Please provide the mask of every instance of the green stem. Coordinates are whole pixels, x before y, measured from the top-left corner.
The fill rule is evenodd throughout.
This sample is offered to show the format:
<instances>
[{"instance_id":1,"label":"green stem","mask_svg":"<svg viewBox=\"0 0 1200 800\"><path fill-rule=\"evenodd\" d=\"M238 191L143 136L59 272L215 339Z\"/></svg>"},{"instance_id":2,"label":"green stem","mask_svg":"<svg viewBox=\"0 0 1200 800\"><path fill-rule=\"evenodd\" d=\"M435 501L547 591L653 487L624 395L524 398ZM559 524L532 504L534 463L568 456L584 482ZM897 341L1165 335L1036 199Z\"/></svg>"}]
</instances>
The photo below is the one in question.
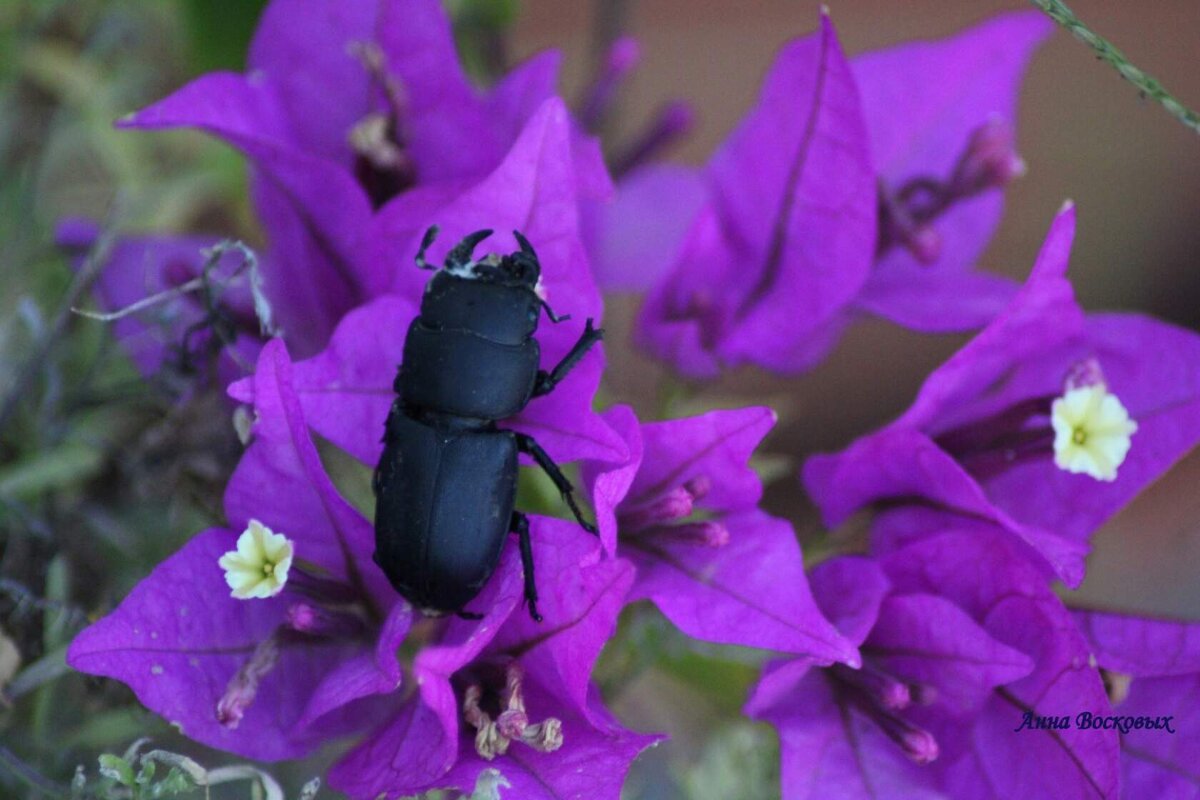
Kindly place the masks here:
<instances>
[{"instance_id":1,"label":"green stem","mask_svg":"<svg viewBox=\"0 0 1200 800\"><path fill-rule=\"evenodd\" d=\"M6 747L0 745L0 767L40 794L55 798L61 798L67 796L68 792L67 788L56 783L43 775L34 768L22 760Z\"/></svg>"},{"instance_id":2,"label":"green stem","mask_svg":"<svg viewBox=\"0 0 1200 800\"><path fill-rule=\"evenodd\" d=\"M1030 0L1057 23L1091 48L1101 60L1106 61L1124 78L1135 86L1142 94L1155 100L1183 124L1195 131L1200 132L1200 115L1185 106L1165 89L1158 81L1134 65L1111 43L1091 30L1060 0Z\"/></svg>"}]
</instances>

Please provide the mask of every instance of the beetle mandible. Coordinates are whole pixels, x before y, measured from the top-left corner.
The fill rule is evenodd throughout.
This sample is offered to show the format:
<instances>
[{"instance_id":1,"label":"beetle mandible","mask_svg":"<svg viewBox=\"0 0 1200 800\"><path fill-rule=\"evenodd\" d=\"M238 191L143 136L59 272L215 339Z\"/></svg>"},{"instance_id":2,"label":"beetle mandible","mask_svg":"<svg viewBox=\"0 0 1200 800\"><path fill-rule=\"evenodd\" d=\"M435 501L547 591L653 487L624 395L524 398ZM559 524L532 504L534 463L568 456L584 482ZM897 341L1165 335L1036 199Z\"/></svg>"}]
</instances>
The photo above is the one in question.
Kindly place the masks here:
<instances>
[{"instance_id":1,"label":"beetle mandible","mask_svg":"<svg viewBox=\"0 0 1200 800\"><path fill-rule=\"evenodd\" d=\"M506 535L516 532L524 571L524 592L532 618L540 622L528 518L514 508L519 453L528 453L553 481L579 524L594 535L597 528L584 519L573 497L573 485L531 436L497 428L496 422L519 413L532 398L549 393L604 335L588 318L581 338L551 371L540 370L540 348L534 336L542 309L555 324L570 317L557 317L536 291L541 269L535 251L522 234L513 231L520 249L512 254L472 260L473 249L493 232L486 229L470 234L448 252L442 269L426 261L425 254L439 230L434 225L426 232L415 260L420 269L436 270L425 289L419 313L409 327L394 388L397 394L386 422L383 453L374 474L376 550L373 557L399 593L422 610L476 616L463 610L495 571Z\"/></svg>"}]
</instances>

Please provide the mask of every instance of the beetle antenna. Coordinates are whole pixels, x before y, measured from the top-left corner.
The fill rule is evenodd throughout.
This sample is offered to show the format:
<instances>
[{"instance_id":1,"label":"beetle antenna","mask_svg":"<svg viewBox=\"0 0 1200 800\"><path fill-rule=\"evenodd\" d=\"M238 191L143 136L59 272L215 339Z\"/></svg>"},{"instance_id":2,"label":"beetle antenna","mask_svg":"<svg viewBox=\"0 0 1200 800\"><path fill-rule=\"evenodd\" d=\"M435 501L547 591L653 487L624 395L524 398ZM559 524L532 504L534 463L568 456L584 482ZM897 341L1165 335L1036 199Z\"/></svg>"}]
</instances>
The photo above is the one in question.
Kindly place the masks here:
<instances>
[{"instance_id":1,"label":"beetle antenna","mask_svg":"<svg viewBox=\"0 0 1200 800\"><path fill-rule=\"evenodd\" d=\"M425 254L428 248L435 240L440 228L436 225L431 225L424 235L415 260L418 267L424 270L434 270L438 269L437 265L428 263L425 258Z\"/></svg>"},{"instance_id":2,"label":"beetle antenna","mask_svg":"<svg viewBox=\"0 0 1200 800\"><path fill-rule=\"evenodd\" d=\"M445 265L447 269L464 268L472 261L472 253L477 245L492 234L492 229L485 229L469 234L447 254Z\"/></svg>"},{"instance_id":3,"label":"beetle antenna","mask_svg":"<svg viewBox=\"0 0 1200 800\"><path fill-rule=\"evenodd\" d=\"M532 258L535 262L538 262L538 258L533 248L527 239L518 231L514 229L513 235L520 247L521 252L526 254Z\"/></svg>"},{"instance_id":4,"label":"beetle antenna","mask_svg":"<svg viewBox=\"0 0 1200 800\"><path fill-rule=\"evenodd\" d=\"M552 309L545 300L540 300L541 306L545 311L547 316L551 322L556 323L567 321L571 319L571 315L567 314L562 316L556 316Z\"/></svg>"}]
</instances>

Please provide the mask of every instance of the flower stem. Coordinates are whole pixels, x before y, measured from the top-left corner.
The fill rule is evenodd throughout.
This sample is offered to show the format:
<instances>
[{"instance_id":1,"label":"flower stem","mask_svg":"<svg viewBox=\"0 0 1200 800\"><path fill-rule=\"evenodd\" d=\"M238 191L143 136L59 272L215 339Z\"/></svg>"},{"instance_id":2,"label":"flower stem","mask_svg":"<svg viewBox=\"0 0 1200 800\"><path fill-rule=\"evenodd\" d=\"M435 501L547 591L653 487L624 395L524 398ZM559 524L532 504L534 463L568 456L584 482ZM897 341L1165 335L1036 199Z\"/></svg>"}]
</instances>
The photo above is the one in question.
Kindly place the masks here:
<instances>
[{"instance_id":1,"label":"flower stem","mask_svg":"<svg viewBox=\"0 0 1200 800\"><path fill-rule=\"evenodd\" d=\"M1110 64L1124 78L1138 88L1141 94L1155 100L1184 125L1200 133L1200 115L1185 106L1171 94L1155 79L1130 62L1115 46L1089 28L1060 0L1030 0L1057 23L1091 48L1099 58Z\"/></svg>"}]
</instances>

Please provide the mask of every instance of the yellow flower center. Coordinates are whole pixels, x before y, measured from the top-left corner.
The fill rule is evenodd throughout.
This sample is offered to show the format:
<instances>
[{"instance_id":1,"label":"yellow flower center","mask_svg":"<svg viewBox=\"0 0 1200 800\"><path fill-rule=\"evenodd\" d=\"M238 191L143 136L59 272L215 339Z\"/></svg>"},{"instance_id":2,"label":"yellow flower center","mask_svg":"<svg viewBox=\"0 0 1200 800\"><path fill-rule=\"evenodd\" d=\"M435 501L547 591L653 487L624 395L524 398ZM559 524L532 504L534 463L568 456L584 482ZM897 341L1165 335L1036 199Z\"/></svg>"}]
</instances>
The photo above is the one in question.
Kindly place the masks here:
<instances>
[{"instance_id":1,"label":"yellow flower center","mask_svg":"<svg viewBox=\"0 0 1200 800\"><path fill-rule=\"evenodd\" d=\"M1104 384L1094 384L1070 389L1052 403L1051 420L1055 432L1054 449L1056 467L1072 473L1085 473L1098 480L1111 481L1116 478L1118 468L1123 462L1131 446L1131 438L1138 426L1116 396L1108 392Z\"/></svg>"},{"instance_id":2,"label":"yellow flower center","mask_svg":"<svg viewBox=\"0 0 1200 800\"><path fill-rule=\"evenodd\" d=\"M225 553L219 560L219 565L225 572L225 579L231 590L231 595L238 599L267 598L278 594L285 585L294 554L293 543L286 536L273 532L257 520L251 520L245 530L238 538L235 550Z\"/></svg>"}]
</instances>

